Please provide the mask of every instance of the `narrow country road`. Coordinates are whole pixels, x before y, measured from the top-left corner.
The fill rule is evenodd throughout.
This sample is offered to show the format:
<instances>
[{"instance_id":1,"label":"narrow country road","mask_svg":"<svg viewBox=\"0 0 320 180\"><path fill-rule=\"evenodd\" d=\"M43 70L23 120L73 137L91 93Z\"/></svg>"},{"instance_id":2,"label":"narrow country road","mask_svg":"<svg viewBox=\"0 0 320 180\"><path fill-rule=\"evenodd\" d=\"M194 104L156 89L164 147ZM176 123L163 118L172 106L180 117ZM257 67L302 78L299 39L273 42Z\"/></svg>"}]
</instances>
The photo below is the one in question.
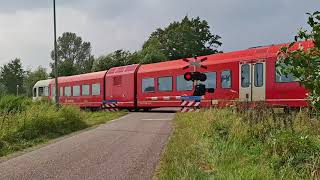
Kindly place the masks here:
<instances>
[{"instance_id":1,"label":"narrow country road","mask_svg":"<svg viewBox=\"0 0 320 180\"><path fill-rule=\"evenodd\" d=\"M165 145L171 130L171 121L174 117L174 113L158 113L153 112L149 113L132 113L112 122L100 126L96 128L73 136L9 160L0 164L0 179L6 180L15 179L33 179L73 179L77 180L84 179L144 179L152 179L154 171L159 160L162 150Z\"/></svg>"}]
</instances>

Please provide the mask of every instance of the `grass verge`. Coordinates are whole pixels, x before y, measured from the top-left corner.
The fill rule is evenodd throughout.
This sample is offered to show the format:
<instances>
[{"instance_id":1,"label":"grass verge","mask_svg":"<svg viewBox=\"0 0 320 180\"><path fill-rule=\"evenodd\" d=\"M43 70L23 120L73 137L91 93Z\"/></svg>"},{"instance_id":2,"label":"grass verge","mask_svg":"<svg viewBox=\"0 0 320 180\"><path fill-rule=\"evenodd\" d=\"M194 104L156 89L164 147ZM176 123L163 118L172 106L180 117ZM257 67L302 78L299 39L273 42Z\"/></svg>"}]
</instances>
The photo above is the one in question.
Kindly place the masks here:
<instances>
[{"instance_id":1,"label":"grass verge","mask_svg":"<svg viewBox=\"0 0 320 180\"><path fill-rule=\"evenodd\" d=\"M53 104L45 102L38 102L36 103L28 102L28 106L23 107L23 110L16 110L0 109L0 157L5 156L9 154L38 144L47 142L49 140L80 130L100 124L107 122L107 121L115 119L125 114L125 112L116 112L112 113L106 112L91 112L81 111L80 109L72 107L62 107L58 112ZM10 107L12 109L16 109L11 107Z\"/></svg>"},{"instance_id":2,"label":"grass verge","mask_svg":"<svg viewBox=\"0 0 320 180\"><path fill-rule=\"evenodd\" d=\"M177 114L175 121L175 129L170 139L160 163L155 179L258 179L320 179L320 120L310 119L306 113L300 113L293 115L275 115L267 111L239 113L235 113L227 109L221 109L217 110L211 110L199 113L193 113Z\"/></svg>"}]
</instances>

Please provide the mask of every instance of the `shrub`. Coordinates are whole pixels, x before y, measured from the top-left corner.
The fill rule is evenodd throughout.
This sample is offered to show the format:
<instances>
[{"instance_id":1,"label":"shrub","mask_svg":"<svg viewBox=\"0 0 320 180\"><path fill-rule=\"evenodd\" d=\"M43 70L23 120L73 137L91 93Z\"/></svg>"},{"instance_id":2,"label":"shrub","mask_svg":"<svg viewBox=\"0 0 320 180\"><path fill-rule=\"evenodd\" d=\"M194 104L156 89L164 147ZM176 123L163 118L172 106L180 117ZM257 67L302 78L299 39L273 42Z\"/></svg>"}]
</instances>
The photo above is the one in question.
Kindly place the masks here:
<instances>
[{"instance_id":1,"label":"shrub","mask_svg":"<svg viewBox=\"0 0 320 180\"><path fill-rule=\"evenodd\" d=\"M26 109L27 106L31 105L32 102L31 99L26 98L21 96L2 96L0 99L0 111L5 113L16 112L22 111Z\"/></svg>"},{"instance_id":2,"label":"shrub","mask_svg":"<svg viewBox=\"0 0 320 180\"><path fill-rule=\"evenodd\" d=\"M1 121L0 128L0 156L31 146L38 143L47 141L47 140L85 128L89 126L84 120L86 117L86 113L77 108L69 107L62 107L58 112L54 105L47 102L38 102L34 103L30 102L28 106L23 102L29 102L29 101L19 97L20 98L7 98L12 102L22 102L22 106L12 103L6 111L2 111L0 115Z\"/></svg>"},{"instance_id":3,"label":"shrub","mask_svg":"<svg viewBox=\"0 0 320 180\"><path fill-rule=\"evenodd\" d=\"M59 111L51 101L41 101L33 102L29 99L21 97L6 96L0 99L0 157L8 154L49 140L75 131L106 122L119 117L125 113L121 112L114 113L98 112L89 112L81 111L79 108L67 106L60 107Z\"/></svg>"},{"instance_id":4,"label":"shrub","mask_svg":"<svg viewBox=\"0 0 320 180\"><path fill-rule=\"evenodd\" d=\"M300 40L308 40L313 42L314 47L306 49L301 47L293 52L291 49L295 43L293 43L288 46L281 49L279 53L279 58L278 65L280 68L279 70L285 75L291 74L298 79L300 83L308 90L308 99L311 105L319 111L320 109L320 70L319 66L320 62L320 12L318 10L312 14L308 13L309 17L307 22L310 27L310 31L302 29L300 30L295 38L296 42Z\"/></svg>"},{"instance_id":5,"label":"shrub","mask_svg":"<svg viewBox=\"0 0 320 180\"><path fill-rule=\"evenodd\" d=\"M243 110L241 113L232 111L231 109L214 109L199 113L189 114L178 114L175 123L175 129L161 163L161 166L157 176L161 179L230 179L311 179L320 176L320 121L315 118L311 118L307 112L300 112L296 114L287 114L275 113L271 110L266 108L258 108L254 110Z\"/></svg>"}]
</instances>

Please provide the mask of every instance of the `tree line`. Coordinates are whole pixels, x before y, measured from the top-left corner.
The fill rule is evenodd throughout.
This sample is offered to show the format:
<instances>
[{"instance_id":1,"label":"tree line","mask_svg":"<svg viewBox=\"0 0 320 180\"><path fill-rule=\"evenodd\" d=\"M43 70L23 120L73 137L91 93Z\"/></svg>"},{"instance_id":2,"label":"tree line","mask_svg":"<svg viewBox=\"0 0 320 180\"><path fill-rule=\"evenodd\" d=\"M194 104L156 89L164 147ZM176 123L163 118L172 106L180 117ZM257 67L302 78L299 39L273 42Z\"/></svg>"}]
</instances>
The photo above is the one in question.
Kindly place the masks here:
<instances>
[{"instance_id":1,"label":"tree line","mask_svg":"<svg viewBox=\"0 0 320 180\"><path fill-rule=\"evenodd\" d=\"M96 58L95 59L91 53L91 46L90 42L84 42L81 37L77 36L75 33L67 32L63 33L61 37L58 38L57 43L58 44L57 51L59 74L59 76L65 76L104 70L114 67L128 65L138 63L146 64L183 58L186 57L198 56L218 53L218 47L222 44L220 41L221 37L212 33L211 32L207 21L199 19L199 17L190 19L189 17L185 16L181 21L173 22L163 29L159 28L155 30L145 42L140 50L133 52L127 51L129 50L120 49L105 55ZM54 63L49 65L54 73ZM53 60L54 58L54 50L50 53ZM55 75L51 73L52 78Z\"/></svg>"},{"instance_id":2,"label":"tree line","mask_svg":"<svg viewBox=\"0 0 320 180\"><path fill-rule=\"evenodd\" d=\"M32 96L32 89L35 83L40 80L48 79L48 74L46 69L42 67L39 67L32 71L33 70L26 70L23 68L21 60L19 58L15 58L8 63L0 67L0 96L7 95L5 94L16 95L16 94L21 95Z\"/></svg>"},{"instance_id":3,"label":"tree line","mask_svg":"<svg viewBox=\"0 0 320 180\"><path fill-rule=\"evenodd\" d=\"M156 29L143 44L142 49L132 52L124 49L120 49L105 55L98 57L94 57L92 53L92 48L90 42L83 41L82 37L78 36L76 33L68 32L63 33L57 40L57 50L58 68L59 76L67 76L105 70L115 67L139 63L145 64L178 59L188 57L207 55L221 52L217 49L222 45L220 36L212 33L206 20L201 20L199 17L193 18L186 16L181 20L170 23L167 27ZM25 70L22 65L21 59L17 58L0 67L0 94L15 94L17 93L32 96L32 88L36 81L55 77L54 62L54 50L51 50L51 57L52 61L50 65L51 72L47 73L46 68L39 67L34 70Z\"/></svg>"}]
</instances>

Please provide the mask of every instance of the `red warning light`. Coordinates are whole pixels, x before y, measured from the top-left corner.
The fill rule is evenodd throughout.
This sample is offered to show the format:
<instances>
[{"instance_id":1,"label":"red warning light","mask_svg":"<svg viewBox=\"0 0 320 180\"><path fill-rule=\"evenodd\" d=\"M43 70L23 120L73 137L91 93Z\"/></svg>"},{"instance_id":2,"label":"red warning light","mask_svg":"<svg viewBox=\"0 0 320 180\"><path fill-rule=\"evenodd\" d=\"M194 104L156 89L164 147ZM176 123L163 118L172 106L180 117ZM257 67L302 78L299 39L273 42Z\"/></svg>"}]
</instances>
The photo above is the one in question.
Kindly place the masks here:
<instances>
[{"instance_id":1,"label":"red warning light","mask_svg":"<svg viewBox=\"0 0 320 180\"><path fill-rule=\"evenodd\" d=\"M203 82L204 80L205 82L207 78L206 74L199 72L186 72L184 75L184 79L187 81L193 80L191 81L197 81L199 80Z\"/></svg>"},{"instance_id":2,"label":"red warning light","mask_svg":"<svg viewBox=\"0 0 320 180\"><path fill-rule=\"evenodd\" d=\"M192 80L192 73L190 72L188 72L184 74L184 78L187 82L188 81Z\"/></svg>"},{"instance_id":3,"label":"red warning light","mask_svg":"<svg viewBox=\"0 0 320 180\"><path fill-rule=\"evenodd\" d=\"M191 75L189 74L187 74L186 77L186 79L190 80L191 79Z\"/></svg>"}]
</instances>

